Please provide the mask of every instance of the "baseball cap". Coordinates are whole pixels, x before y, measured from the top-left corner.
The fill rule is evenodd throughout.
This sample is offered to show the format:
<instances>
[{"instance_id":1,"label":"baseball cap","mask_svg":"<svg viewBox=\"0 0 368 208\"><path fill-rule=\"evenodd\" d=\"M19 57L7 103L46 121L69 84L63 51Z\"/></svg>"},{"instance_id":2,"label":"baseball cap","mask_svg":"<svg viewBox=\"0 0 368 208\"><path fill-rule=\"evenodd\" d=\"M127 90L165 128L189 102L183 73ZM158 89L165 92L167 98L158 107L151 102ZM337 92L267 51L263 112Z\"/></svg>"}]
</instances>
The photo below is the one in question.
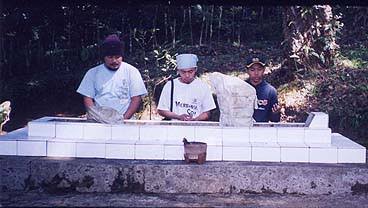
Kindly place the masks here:
<instances>
[{"instance_id":1,"label":"baseball cap","mask_svg":"<svg viewBox=\"0 0 368 208\"><path fill-rule=\"evenodd\" d=\"M257 63L263 65L261 66L265 66L266 65L266 61L264 56L258 54L255 54L251 55L247 58L246 63L246 67L248 68L252 66L252 65Z\"/></svg>"}]
</instances>

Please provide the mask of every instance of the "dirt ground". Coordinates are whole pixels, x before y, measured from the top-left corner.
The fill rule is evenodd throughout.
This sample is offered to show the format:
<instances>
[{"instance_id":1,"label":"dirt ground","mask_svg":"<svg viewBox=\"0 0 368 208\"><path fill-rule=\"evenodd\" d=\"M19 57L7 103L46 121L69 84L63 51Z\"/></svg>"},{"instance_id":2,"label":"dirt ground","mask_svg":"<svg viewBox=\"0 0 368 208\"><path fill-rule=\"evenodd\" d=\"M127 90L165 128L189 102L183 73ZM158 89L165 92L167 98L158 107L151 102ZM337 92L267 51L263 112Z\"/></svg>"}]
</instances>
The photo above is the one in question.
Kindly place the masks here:
<instances>
[{"instance_id":1,"label":"dirt ground","mask_svg":"<svg viewBox=\"0 0 368 208\"><path fill-rule=\"evenodd\" d=\"M44 193L30 192L14 192L10 193L0 193L0 207L91 207L256 207L260 208L271 207L358 207L368 207L368 194L356 195L347 194L337 195L301 195L279 194L188 194L153 194L101 193L93 193L87 194L71 193L60 195L53 195Z\"/></svg>"}]
</instances>

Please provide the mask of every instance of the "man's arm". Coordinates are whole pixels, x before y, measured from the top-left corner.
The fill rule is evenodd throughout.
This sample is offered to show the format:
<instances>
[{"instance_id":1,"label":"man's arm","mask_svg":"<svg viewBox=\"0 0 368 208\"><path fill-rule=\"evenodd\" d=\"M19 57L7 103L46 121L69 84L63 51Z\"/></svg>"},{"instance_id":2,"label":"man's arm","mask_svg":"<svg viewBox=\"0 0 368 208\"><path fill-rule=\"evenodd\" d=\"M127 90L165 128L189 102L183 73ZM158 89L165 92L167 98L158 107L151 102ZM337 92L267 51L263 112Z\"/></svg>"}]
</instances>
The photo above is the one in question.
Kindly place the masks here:
<instances>
[{"instance_id":1,"label":"man's arm","mask_svg":"<svg viewBox=\"0 0 368 208\"><path fill-rule=\"evenodd\" d=\"M272 91L270 98L271 105L271 109L269 115L269 120L272 122L279 122L280 120L280 108L278 104L278 98L276 90Z\"/></svg>"},{"instance_id":2,"label":"man's arm","mask_svg":"<svg viewBox=\"0 0 368 208\"><path fill-rule=\"evenodd\" d=\"M192 120L196 121L205 121L209 119L210 115L210 111L206 111L208 112L204 112L202 113L197 117Z\"/></svg>"},{"instance_id":3,"label":"man's arm","mask_svg":"<svg viewBox=\"0 0 368 208\"><path fill-rule=\"evenodd\" d=\"M167 118L180 120L183 121L191 121L194 119L189 115L185 114L179 115L173 112L165 110L159 110L158 108L158 111L159 115L160 115Z\"/></svg>"},{"instance_id":4,"label":"man's arm","mask_svg":"<svg viewBox=\"0 0 368 208\"><path fill-rule=\"evenodd\" d=\"M130 119L133 115L138 109L141 102L141 96L133 96L132 98L131 96L131 101L127 110L124 114L124 116L123 114L124 119Z\"/></svg>"},{"instance_id":5,"label":"man's arm","mask_svg":"<svg viewBox=\"0 0 368 208\"><path fill-rule=\"evenodd\" d=\"M94 105L94 100L92 98L85 96L83 96L83 99L84 105L86 109Z\"/></svg>"}]
</instances>

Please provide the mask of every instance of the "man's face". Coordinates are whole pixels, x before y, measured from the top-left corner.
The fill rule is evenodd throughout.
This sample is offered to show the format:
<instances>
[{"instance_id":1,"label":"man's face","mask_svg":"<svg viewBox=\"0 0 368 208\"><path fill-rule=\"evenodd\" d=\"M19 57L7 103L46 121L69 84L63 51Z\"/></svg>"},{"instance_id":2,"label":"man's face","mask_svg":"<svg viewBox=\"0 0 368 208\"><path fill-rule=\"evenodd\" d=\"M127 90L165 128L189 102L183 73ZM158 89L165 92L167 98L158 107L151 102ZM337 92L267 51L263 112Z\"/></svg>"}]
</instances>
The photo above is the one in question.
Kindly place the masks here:
<instances>
[{"instance_id":1,"label":"man's face","mask_svg":"<svg viewBox=\"0 0 368 208\"><path fill-rule=\"evenodd\" d=\"M122 60L122 56L116 55L112 56L106 56L104 57L104 61L106 66L111 69L116 70L120 67L121 64L123 59Z\"/></svg>"},{"instance_id":2,"label":"man's face","mask_svg":"<svg viewBox=\"0 0 368 208\"><path fill-rule=\"evenodd\" d=\"M265 71L265 67L260 64L256 63L252 65L248 68L247 73L248 73L250 82L254 85L257 85L261 83L263 79L263 76Z\"/></svg>"},{"instance_id":3,"label":"man's face","mask_svg":"<svg viewBox=\"0 0 368 208\"><path fill-rule=\"evenodd\" d=\"M196 68L190 68L186 69L178 69L178 70L180 77L180 81L187 84L191 83L194 80L195 76Z\"/></svg>"}]
</instances>

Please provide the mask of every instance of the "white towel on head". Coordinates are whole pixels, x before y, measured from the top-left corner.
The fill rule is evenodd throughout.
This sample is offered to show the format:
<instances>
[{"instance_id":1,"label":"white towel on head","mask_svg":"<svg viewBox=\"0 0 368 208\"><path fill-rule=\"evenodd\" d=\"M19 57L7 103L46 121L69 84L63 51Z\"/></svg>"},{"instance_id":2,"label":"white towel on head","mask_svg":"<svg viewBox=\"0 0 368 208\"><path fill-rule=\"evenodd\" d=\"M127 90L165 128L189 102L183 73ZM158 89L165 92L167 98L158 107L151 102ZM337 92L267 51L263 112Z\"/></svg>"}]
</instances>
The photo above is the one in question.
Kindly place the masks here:
<instances>
[{"instance_id":1,"label":"white towel on head","mask_svg":"<svg viewBox=\"0 0 368 208\"><path fill-rule=\"evenodd\" d=\"M198 59L196 55L194 54L181 54L176 56L177 68L178 69L187 69L197 67L197 63Z\"/></svg>"}]
</instances>

